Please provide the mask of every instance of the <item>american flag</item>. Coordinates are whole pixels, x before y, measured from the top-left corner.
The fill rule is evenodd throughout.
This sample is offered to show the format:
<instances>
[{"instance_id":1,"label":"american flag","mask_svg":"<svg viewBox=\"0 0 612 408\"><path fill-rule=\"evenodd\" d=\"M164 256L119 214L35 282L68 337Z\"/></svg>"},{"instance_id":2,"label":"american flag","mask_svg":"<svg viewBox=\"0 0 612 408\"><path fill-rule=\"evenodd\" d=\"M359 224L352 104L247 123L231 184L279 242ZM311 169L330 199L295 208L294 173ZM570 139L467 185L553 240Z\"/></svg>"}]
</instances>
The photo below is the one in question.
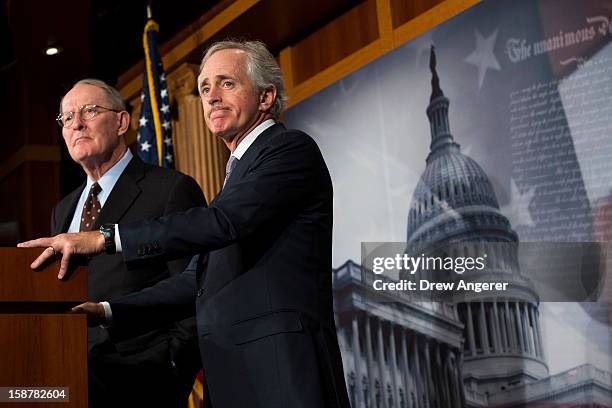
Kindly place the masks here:
<instances>
[{"instance_id":1,"label":"american flag","mask_svg":"<svg viewBox=\"0 0 612 408\"><path fill-rule=\"evenodd\" d=\"M158 30L158 24L151 18L149 12L149 18L145 26L143 36L143 45L145 53L145 67L143 77L143 87L141 97L141 109L139 121L139 127L137 139L138 143L138 155L143 161L163 167L174 168L174 158L171 127L171 113L165 73L155 45L155 37Z\"/></svg>"}]
</instances>

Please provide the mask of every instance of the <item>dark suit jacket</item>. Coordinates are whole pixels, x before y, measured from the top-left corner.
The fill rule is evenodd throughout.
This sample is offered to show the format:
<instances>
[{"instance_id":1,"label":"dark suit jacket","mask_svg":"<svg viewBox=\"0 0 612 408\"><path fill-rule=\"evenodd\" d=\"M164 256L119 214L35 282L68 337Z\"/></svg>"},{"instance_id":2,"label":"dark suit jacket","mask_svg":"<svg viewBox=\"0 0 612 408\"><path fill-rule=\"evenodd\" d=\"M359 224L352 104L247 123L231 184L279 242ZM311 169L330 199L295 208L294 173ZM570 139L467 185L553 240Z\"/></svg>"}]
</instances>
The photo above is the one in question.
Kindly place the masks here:
<instances>
[{"instance_id":1,"label":"dark suit jacket","mask_svg":"<svg viewBox=\"0 0 612 408\"><path fill-rule=\"evenodd\" d=\"M115 324L152 324L159 319L173 319L188 313L195 298L200 347L210 399L214 408L243 407L349 407L333 315L331 279L332 201L333 192L329 173L316 143L304 133L287 129L278 124L264 131L245 153L221 192L207 209L195 209L142 223L119 224L124 257L129 263L173 258L210 250L208 257L203 255L184 272L147 290L111 303Z\"/></svg>"},{"instance_id":2,"label":"dark suit jacket","mask_svg":"<svg viewBox=\"0 0 612 408\"><path fill-rule=\"evenodd\" d=\"M106 223L129 222L163 215L205 205L205 200L199 185L190 177L175 171L145 164L135 155L127 166L115 185L103 208L94 228ZM97 256L91 259L88 264L88 296L91 301L111 300L126 294L141 290L182 271L189 262L189 258L180 259L165 263L155 263L143 268L127 268L121 254ZM157 344L168 341L173 346L172 353L181 354L181 347L196 336L193 320L165 327L158 327L152 331L134 336L128 333L116 335L122 340L112 343L119 353L129 354L140 351ZM54 235L68 230L81 193L86 185L83 184L63 199L53 210L51 222L51 230ZM109 337L107 331L100 328L90 328L88 332L88 346L90 358L108 350ZM153 360L160 356L151 356Z\"/></svg>"}]
</instances>

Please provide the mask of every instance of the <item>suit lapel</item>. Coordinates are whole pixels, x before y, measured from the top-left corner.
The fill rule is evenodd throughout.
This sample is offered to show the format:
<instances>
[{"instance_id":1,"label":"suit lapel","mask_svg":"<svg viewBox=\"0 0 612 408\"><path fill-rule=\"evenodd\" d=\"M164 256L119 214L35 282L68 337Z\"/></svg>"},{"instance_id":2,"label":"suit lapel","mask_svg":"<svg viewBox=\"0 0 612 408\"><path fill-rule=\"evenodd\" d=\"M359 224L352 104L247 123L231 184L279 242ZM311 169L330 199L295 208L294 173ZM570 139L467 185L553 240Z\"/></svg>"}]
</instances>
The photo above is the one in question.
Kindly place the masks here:
<instances>
[{"instance_id":1,"label":"suit lapel","mask_svg":"<svg viewBox=\"0 0 612 408\"><path fill-rule=\"evenodd\" d=\"M270 138L277 134L285 131L286 129L283 124L277 123L270 127L260 134L246 151L232 172L232 173L226 184L226 186L242 178L246 172L250 167L251 163L256 159L262 149L267 145ZM220 191L217 197L221 194L223 190ZM212 203L216 200L216 196Z\"/></svg>"},{"instance_id":2,"label":"suit lapel","mask_svg":"<svg viewBox=\"0 0 612 408\"><path fill-rule=\"evenodd\" d=\"M84 182L79 188L75 190L66 197L66 206L60 206L56 207L56 219L60 222L59 230L52 231L52 234L57 234L67 232L69 228L76 209L77 204L82 192L86 185Z\"/></svg>"},{"instance_id":3,"label":"suit lapel","mask_svg":"<svg viewBox=\"0 0 612 408\"><path fill-rule=\"evenodd\" d=\"M116 223L119 222L125 213L140 194L142 189L137 184L144 176L145 166L141 159L136 156L134 156L129 163L119 178L111 193L107 199L94 228L99 228L102 224L110 222Z\"/></svg>"}]
</instances>

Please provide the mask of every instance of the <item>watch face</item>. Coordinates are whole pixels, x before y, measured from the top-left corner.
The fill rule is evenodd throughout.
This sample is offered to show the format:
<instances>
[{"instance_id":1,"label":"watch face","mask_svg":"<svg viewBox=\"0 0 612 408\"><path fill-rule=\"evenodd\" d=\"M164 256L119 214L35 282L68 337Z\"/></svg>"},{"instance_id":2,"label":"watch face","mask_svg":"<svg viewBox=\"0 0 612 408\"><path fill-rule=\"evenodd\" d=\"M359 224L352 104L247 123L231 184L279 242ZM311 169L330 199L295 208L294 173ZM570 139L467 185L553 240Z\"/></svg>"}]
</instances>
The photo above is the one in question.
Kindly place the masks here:
<instances>
[{"instance_id":1,"label":"watch face","mask_svg":"<svg viewBox=\"0 0 612 408\"><path fill-rule=\"evenodd\" d=\"M114 239L114 224L105 224L100 227L100 233L104 236L105 242L105 252L108 254L114 254L116 249Z\"/></svg>"}]
</instances>

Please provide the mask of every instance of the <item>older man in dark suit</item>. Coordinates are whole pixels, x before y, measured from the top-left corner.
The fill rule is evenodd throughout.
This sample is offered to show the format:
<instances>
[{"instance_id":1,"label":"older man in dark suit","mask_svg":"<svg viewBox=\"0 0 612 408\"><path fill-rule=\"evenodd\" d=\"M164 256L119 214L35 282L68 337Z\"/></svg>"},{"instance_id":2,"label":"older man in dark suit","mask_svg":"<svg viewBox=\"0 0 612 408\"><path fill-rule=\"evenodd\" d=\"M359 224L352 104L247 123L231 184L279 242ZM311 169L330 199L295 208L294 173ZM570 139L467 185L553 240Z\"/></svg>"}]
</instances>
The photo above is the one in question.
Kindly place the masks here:
<instances>
[{"instance_id":1,"label":"older man in dark suit","mask_svg":"<svg viewBox=\"0 0 612 408\"><path fill-rule=\"evenodd\" d=\"M333 316L331 280L332 186L327 168L315 142L303 132L287 129L277 122L285 101L282 76L276 61L261 42L228 42L213 44L203 57L198 82L206 123L212 133L221 138L231 151L224 188L207 209L196 209L144 222L122 224L101 233L66 234L30 242L26 245L48 247L34 263L33 268L58 251L64 254L60 275L64 274L70 254L121 251L127 263L140 264L210 251L207 257L202 255L184 272L143 291L106 304L84 304L76 309L88 311L92 323L110 319L118 327L132 324L149 325L182 317L192 309L195 300L201 355L206 375L209 402L213 408L244 407L349 407Z\"/></svg>"},{"instance_id":2,"label":"older man in dark suit","mask_svg":"<svg viewBox=\"0 0 612 408\"><path fill-rule=\"evenodd\" d=\"M135 221L164 215L205 205L201 189L193 179L178 172L145 164L126 147L125 134L129 124L129 116L119 92L102 81L91 79L78 81L62 99L58 119L68 151L74 161L80 164L86 176L86 181L61 201L53 210L51 228L53 234L96 230L103 224ZM189 393L199 364L195 320L191 318L181 322L157 326L144 333L119 336L120 340L109 338L108 330L98 327L88 329L89 385L89 407L151 406L186 407ZM89 260L88 297L92 301L108 300L141 290L184 270L189 258L152 264L142 268L128 268L120 254L106 254Z\"/></svg>"}]
</instances>

